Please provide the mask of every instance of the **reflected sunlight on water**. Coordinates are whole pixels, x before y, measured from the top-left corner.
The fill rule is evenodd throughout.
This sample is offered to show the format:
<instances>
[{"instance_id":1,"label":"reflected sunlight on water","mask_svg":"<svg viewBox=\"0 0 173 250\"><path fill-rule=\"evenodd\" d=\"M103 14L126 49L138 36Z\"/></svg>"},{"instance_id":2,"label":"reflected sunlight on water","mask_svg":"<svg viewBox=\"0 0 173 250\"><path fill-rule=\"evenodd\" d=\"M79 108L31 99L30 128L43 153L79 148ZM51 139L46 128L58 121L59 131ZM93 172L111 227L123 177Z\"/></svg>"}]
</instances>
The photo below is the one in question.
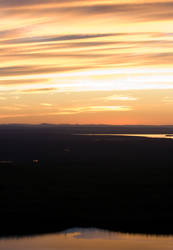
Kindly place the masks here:
<instances>
[{"instance_id":1,"label":"reflected sunlight on water","mask_svg":"<svg viewBox=\"0 0 173 250\"><path fill-rule=\"evenodd\" d=\"M173 134L77 134L75 135L88 136L117 136L132 137L138 137L153 138L168 139L173 139Z\"/></svg>"},{"instance_id":2,"label":"reflected sunlight on water","mask_svg":"<svg viewBox=\"0 0 173 250\"><path fill-rule=\"evenodd\" d=\"M109 249L110 250L116 249L127 250L140 250L164 250L173 249L173 236L157 236L135 235L118 233L95 229L85 229L75 228L62 232L62 233L22 238L8 238L0 240L0 249L7 250L19 250L28 249L32 250L37 249L52 250L50 249L59 250L79 250L83 249L87 250L92 249L105 250Z\"/></svg>"}]
</instances>

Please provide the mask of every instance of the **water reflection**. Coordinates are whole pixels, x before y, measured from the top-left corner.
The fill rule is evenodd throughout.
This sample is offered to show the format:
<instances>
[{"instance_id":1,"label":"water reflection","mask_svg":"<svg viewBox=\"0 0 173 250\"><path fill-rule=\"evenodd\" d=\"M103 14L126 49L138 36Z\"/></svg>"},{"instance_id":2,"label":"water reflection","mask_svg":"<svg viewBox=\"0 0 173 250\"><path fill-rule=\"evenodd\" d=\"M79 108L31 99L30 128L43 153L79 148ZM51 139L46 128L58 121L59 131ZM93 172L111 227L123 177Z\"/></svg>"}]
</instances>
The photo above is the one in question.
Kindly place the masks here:
<instances>
[{"instance_id":1,"label":"water reflection","mask_svg":"<svg viewBox=\"0 0 173 250\"><path fill-rule=\"evenodd\" d=\"M52 250L50 249L59 250L83 250L95 249L102 250L114 250L112 249L131 250L164 250L173 249L173 236L157 236L135 235L117 233L94 229L86 229L74 228L61 233L48 235L38 236L27 238L21 238L15 239L9 238L0 240L0 249L7 250L19 250L28 249L32 250L37 249Z\"/></svg>"},{"instance_id":2,"label":"water reflection","mask_svg":"<svg viewBox=\"0 0 173 250\"><path fill-rule=\"evenodd\" d=\"M156 138L169 139L173 139L173 134L118 134L114 133L116 134L79 134L77 135L86 136L117 136L132 137L139 137L152 138Z\"/></svg>"}]
</instances>

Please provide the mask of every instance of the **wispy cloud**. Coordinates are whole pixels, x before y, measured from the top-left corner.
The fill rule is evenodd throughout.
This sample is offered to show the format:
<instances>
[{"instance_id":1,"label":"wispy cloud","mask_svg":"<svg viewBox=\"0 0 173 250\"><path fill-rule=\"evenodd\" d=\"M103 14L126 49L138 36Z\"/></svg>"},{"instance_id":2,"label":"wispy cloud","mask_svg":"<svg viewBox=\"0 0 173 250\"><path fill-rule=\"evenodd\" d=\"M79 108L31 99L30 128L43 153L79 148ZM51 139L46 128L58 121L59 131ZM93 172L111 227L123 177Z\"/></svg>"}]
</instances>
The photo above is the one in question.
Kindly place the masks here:
<instances>
[{"instance_id":1,"label":"wispy cloud","mask_svg":"<svg viewBox=\"0 0 173 250\"><path fill-rule=\"evenodd\" d=\"M121 4L98 4L87 6L83 6L71 8L67 8L63 10L76 13L83 15L96 15L94 16L103 15L103 16L110 15L123 16L128 20L148 21L155 20L164 20L171 19L173 18L173 14L171 10L173 7L173 2L171 1L162 2L141 3Z\"/></svg>"},{"instance_id":2,"label":"wispy cloud","mask_svg":"<svg viewBox=\"0 0 173 250\"><path fill-rule=\"evenodd\" d=\"M33 15L55 17L59 15L69 15L74 18L75 16L78 17L100 17L98 16L106 17L108 16L116 19L120 17L124 17L126 22L129 20L138 21L147 21L168 20L173 18L173 15L171 10L173 6L173 1L162 1L140 2L138 3L133 1L129 2L121 3L115 0L110 2L106 3L102 1L92 1L91 3L87 1L70 1L28 1L13 1L1 2L0 5L6 12L15 15L24 15L29 16ZM76 3L75 5L69 5Z\"/></svg>"},{"instance_id":3,"label":"wispy cloud","mask_svg":"<svg viewBox=\"0 0 173 250\"><path fill-rule=\"evenodd\" d=\"M48 107L52 107L53 105L49 103L40 103L41 106Z\"/></svg>"},{"instance_id":4,"label":"wispy cloud","mask_svg":"<svg viewBox=\"0 0 173 250\"><path fill-rule=\"evenodd\" d=\"M138 100L134 97L126 96L113 95L111 96L104 97L101 99L105 100L112 101L134 101Z\"/></svg>"},{"instance_id":5,"label":"wispy cloud","mask_svg":"<svg viewBox=\"0 0 173 250\"><path fill-rule=\"evenodd\" d=\"M83 68L84 67L65 67L55 66L49 67L42 65L39 68L37 65L33 65L31 66L14 66L4 67L0 67L0 77L3 76L13 76L30 75L40 75L40 79L41 78L41 74L45 74L62 72L66 72L70 71L79 70Z\"/></svg>"},{"instance_id":6,"label":"wispy cloud","mask_svg":"<svg viewBox=\"0 0 173 250\"><path fill-rule=\"evenodd\" d=\"M147 117L153 117L157 108L167 115L167 121L173 117L168 104L173 103L170 94L158 95L158 92L171 92L173 88L173 73L172 69L173 63L173 35L172 31L173 19L173 0L113 0L109 1L101 0L60 0L0 0L1 15L0 20L1 24L0 31L0 99L1 103L0 118L18 121L26 121L26 116L37 121L37 116L56 123L56 116L60 117L58 122L75 122L77 116L83 122L92 118L93 122L102 122L104 112L109 119L108 123L113 123L112 112L122 121L134 113L139 119L133 116L133 121L138 121ZM143 93L147 91L152 93L155 105L148 109L148 96ZM19 107L19 104L26 105L30 108ZM16 107L12 114L9 107Z\"/></svg>"},{"instance_id":7,"label":"wispy cloud","mask_svg":"<svg viewBox=\"0 0 173 250\"><path fill-rule=\"evenodd\" d=\"M16 39L8 40L4 40L0 43L5 44L12 44L35 43L44 43L51 42L64 41L79 40L95 38L100 38L114 36L117 34L108 33L104 33L106 34L79 34L65 35L55 36L33 37L29 37Z\"/></svg>"},{"instance_id":8,"label":"wispy cloud","mask_svg":"<svg viewBox=\"0 0 173 250\"><path fill-rule=\"evenodd\" d=\"M116 112L121 111L119 112L124 111L128 111L132 110L132 107L128 106L118 106L114 105L116 106L93 106L79 107L69 108L65 108L64 111L69 112L73 114L73 113L94 112L98 112L113 111L111 112L118 111Z\"/></svg>"},{"instance_id":9,"label":"wispy cloud","mask_svg":"<svg viewBox=\"0 0 173 250\"><path fill-rule=\"evenodd\" d=\"M29 89L21 90L21 92L26 93L39 93L46 92L55 91L58 89L56 88L42 88L36 89L37 88L33 89Z\"/></svg>"}]
</instances>

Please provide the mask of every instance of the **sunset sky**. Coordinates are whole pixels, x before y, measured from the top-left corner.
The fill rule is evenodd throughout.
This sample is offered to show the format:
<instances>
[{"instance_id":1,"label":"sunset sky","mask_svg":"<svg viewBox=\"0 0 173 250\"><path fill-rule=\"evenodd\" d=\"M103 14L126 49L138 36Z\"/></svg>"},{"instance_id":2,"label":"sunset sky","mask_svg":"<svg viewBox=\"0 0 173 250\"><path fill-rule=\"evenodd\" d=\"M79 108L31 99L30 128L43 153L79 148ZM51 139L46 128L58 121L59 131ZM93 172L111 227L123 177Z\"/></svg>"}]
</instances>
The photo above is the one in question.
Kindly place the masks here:
<instances>
[{"instance_id":1,"label":"sunset sky","mask_svg":"<svg viewBox=\"0 0 173 250\"><path fill-rule=\"evenodd\" d=\"M167 0L56 0L0 0L0 123L45 123L94 124L173 124L173 1Z\"/></svg>"}]
</instances>

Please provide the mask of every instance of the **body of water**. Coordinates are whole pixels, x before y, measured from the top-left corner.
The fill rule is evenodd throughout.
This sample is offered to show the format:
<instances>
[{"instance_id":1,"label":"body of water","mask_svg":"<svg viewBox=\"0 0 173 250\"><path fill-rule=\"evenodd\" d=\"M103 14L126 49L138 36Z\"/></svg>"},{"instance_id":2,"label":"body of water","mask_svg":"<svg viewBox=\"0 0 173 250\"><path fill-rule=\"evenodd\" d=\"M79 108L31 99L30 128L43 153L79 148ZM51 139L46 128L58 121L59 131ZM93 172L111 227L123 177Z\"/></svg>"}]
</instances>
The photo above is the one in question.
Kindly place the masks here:
<instances>
[{"instance_id":1,"label":"body of water","mask_svg":"<svg viewBox=\"0 0 173 250\"><path fill-rule=\"evenodd\" d=\"M0 249L5 250L21 250L25 249L32 250L38 249L51 250L121 250L168 250L173 249L173 236L156 236L136 235L117 233L94 229L72 229L62 232L62 233L46 235L21 238L10 238L0 239Z\"/></svg>"},{"instance_id":2,"label":"body of water","mask_svg":"<svg viewBox=\"0 0 173 250\"><path fill-rule=\"evenodd\" d=\"M117 136L132 137L138 137L153 138L168 139L173 139L173 134L118 134L114 133L116 134L79 134L77 135L86 136Z\"/></svg>"}]
</instances>

